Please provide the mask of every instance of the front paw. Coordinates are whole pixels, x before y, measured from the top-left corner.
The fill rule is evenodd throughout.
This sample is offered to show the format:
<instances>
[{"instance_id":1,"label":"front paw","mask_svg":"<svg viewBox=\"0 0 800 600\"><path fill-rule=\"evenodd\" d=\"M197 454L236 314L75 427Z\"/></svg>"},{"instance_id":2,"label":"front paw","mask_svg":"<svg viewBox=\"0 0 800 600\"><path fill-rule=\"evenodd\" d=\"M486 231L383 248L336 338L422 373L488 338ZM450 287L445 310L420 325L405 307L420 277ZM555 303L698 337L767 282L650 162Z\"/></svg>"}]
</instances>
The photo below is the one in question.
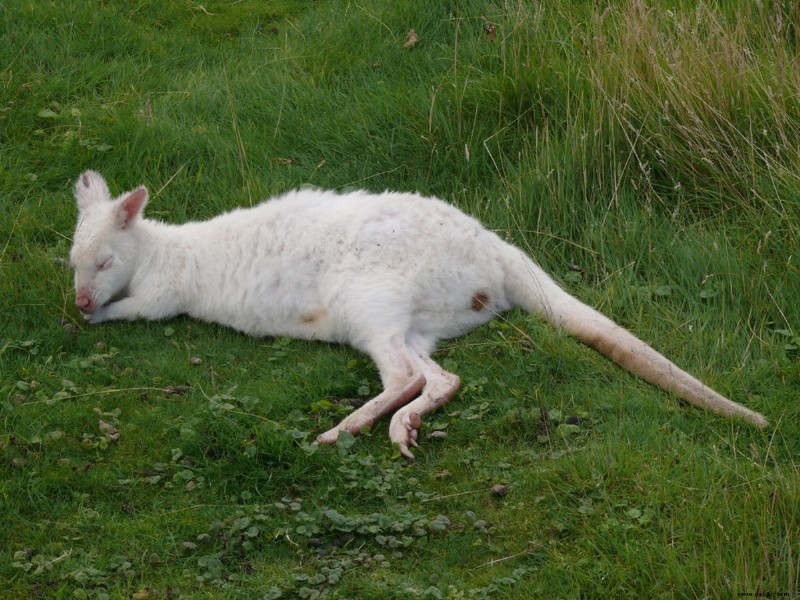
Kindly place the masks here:
<instances>
[{"instance_id":1,"label":"front paw","mask_svg":"<svg viewBox=\"0 0 800 600\"><path fill-rule=\"evenodd\" d=\"M106 320L107 312L105 308L101 307L90 313L82 313L84 318L88 323L92 325L96 325Z\"/></svg>"}]
</instances>

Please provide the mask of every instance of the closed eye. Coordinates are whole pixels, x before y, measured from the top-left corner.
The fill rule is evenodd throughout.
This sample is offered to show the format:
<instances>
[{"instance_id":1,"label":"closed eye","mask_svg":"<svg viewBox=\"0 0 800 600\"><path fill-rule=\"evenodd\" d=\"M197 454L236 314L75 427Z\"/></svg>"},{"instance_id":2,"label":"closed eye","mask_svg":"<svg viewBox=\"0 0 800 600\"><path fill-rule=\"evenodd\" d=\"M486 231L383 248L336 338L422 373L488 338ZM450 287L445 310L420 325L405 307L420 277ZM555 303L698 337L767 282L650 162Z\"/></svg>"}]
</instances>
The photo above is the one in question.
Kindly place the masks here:
<instances>
[{"instance_id":1,"label":"closed eye","mask_svg":"<svg viewBox=\"0 0 800 600\"><path fill-rule=\"evenodd\" d=\"M113 262L113 256L109 256L108 258L97 264L97 269L100 270L104 270L109 268Z\"/></svg>"}]
</instances>

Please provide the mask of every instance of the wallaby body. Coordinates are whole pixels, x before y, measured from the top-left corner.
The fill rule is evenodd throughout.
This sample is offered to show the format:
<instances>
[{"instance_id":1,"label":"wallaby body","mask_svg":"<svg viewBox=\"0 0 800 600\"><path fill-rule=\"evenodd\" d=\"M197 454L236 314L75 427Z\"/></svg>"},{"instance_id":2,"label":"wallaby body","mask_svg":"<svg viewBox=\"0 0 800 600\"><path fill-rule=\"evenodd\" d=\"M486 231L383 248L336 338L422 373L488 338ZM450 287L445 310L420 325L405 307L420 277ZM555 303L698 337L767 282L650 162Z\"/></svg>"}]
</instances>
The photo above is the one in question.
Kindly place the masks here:
<instances>
[{"instance_id":1,"label":"wallaby body","mask_svg":"<svg viewBox=\"0 0 800 600\"><path fill-rule=\"evenodd\" d=\"M90 323L119 319L163 319L182 314L227 325L254 336L281 335L351 344L369 355L378 367L385 390L317 439L322 443L333 443L342 429L355 434L392 410L390 437L409 458L423 416L449 400L459 387L459 378L438 366L430 357L438 341L463 334L513 306L520 306L563 328L641 378L696 405L727 416L738 416L761 427L768 423L763 416L729 400L687 374L636 337L564 291L526 255L448 203L414 194L353 192L346 194L314 190L297 191L251 208L234 210L203 222L169 225L142 217L148 194L143 187L113 200L101 175L88 171L78 179L75 190L79 213L70 259L75 272L76 304Z\"/></svg>"}]
</instances>

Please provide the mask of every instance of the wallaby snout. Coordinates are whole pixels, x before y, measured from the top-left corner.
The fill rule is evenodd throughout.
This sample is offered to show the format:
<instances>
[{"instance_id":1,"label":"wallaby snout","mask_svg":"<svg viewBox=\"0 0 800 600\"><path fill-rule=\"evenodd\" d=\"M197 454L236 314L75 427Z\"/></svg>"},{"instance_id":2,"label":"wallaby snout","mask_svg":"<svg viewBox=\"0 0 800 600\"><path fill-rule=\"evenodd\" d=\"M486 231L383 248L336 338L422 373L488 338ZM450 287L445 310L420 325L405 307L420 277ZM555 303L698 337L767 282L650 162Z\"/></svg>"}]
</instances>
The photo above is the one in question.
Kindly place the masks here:
<instances>
[{"instance_id":1,"label":"wallaby snout","mask_svg":"<svg viewBox=\"0 0 800 600\"><path fill-rule=\"evenodd\" d=\"M96 304L92 298L88 294L80 293L76 295L75 304L79 310L83 313L93 313L96 307Z\"/></svg>"}]
</instances>

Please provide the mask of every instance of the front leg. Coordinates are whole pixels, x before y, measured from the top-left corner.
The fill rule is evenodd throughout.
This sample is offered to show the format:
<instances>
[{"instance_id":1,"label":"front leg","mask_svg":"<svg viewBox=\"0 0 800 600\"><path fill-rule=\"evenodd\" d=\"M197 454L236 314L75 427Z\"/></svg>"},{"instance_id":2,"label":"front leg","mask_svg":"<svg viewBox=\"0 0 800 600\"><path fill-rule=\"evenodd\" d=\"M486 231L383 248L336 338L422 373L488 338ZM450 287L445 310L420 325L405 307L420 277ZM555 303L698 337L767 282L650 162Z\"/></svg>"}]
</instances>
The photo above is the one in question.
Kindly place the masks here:
<instances>
[{"instance_id":1,"label":"front leg","mask_svg":"<svg viewBox=\"0 0 800 600\"><path fill-rule=\"evenodd\" d=\"M98 324L105 321L118 320L134 320L140 318L155 318L146 314L147 306L134 296L129 296L97 308L93 313L84 314L84 318L91 324Z\"/></svg>"}]
</instances>

